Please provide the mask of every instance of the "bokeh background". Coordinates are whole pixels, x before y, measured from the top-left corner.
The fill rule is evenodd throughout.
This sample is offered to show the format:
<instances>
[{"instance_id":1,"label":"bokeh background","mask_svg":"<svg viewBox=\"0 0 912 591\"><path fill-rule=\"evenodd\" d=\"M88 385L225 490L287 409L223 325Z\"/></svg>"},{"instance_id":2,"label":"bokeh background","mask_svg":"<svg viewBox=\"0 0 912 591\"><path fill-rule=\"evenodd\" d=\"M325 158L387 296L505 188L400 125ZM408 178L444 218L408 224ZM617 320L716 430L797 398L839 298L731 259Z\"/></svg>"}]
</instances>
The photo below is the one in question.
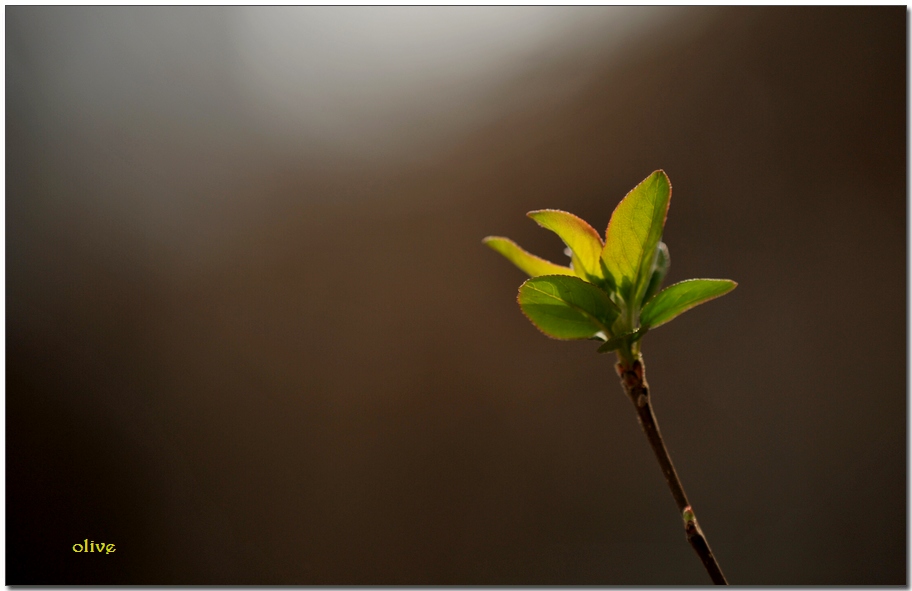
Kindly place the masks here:
<instances>
[{"instance_id":1,"label":"bokeh background","mask_svg":"<svg viewBox=\"0 0 912 591\"><path fill-rule=\"evenodd\" d=\"M592 343L547 340L521 315L514 298L524 275L480 242L488 234L508 235L533 252L562 261L562 243L523 215L545 206L573 211L602 231L619 199L654 169L664 168L675 186L665 237L672 259L669 283L696 276L735 278L740 288L646 336L644 350L659 423L697 514L730 581L743 584L906 584L906 68L906 8L850 8L114 8L6 7L6 42L7 584L706 584L709 580L685 539L679 515L612 367ZM75 554L71 545L85 539L117 544L114 555Z\"/></svg>"}]
</instances>

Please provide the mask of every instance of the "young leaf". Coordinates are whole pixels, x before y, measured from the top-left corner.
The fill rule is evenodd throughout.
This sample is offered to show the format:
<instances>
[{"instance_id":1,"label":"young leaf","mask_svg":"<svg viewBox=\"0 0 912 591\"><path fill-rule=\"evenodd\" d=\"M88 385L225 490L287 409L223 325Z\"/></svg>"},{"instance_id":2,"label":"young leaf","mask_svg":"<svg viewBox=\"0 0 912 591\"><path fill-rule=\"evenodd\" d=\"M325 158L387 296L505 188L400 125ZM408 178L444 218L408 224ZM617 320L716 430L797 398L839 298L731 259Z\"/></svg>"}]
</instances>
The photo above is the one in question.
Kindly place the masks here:
<instances>
[{"instance_id":1,"label":"young leaf","mask_svg":"<svg viewBox=\"0 0 912 591\"><path fill-rule=\"evenodd\" d=\"M641 301L651 277L655 251L662 235L671 195L671 185L664 171L658 169L627 194L614 211L606 231L606 237L601 256L612 275L624 299L632 304Z\"/></svg>"},{"instance_id":2,"label":"young leaf","mask_svg":"<svg viewBox=\"0 0 912 591\"><path fill-rule=\"evenodd\" d=\"M550 337L561 339L585 339L594 337L601 333L606 339L610 334L610 327L620 311L602 290L578 278L559 275L533 277L522 284L519 290L518 301L523 312L537 328Z\"/></svg>"},{"instance_id":3,"label":"young leaf","mask_svg":"<svg viewBox=\"0 0 912 591\"><path fill-rule=\"evenodd\" d=\"M483 243L498 252L531 277L546 275L566 275L571 276L575 275L572 269L551 262L531 254L524 250L511 240L503 237L490 236L483 239Z\"/></svg>"},{"instance_id":4,"label":"young leaf","mask_svg":"<svg viewBox=\"0 0 912 591\"><path fill-rule=\"evenodd\" d=\"M656 254L656 258L651 277L643 296L641 306L647 302L659 290L664 279L667 274L670 264L670 257L668 249L664 242L660 242L657 248Z\"/></svg>"},{"instance_id":5,"label":"young leaf","mask_svg":"<svg viewBox=\"0 0 912 591\"><path fill-rule=\"evenodd\" d=\"M543 227L556 233L572 251L574 256L574 269L579 277L586 280L588 275L595 277L601 277L600 266L600 258L603 245L599 234L586 222L573 214L564 211L547 209L528 212L527 215Z\"/></svg>"},{"instance_id":6,"label":"young leaf","mask_svg":"<svg viewBox=\"0 0 912 591\"><path fill-rule=\"evenodd\" d=\"M655 328L671 320L682 313L700 304L725 294L734 289L738 285L734 281L722 279L690 279L672 285L657 294L643 308L640 317L641 326L649 328Z\"/></svg>"}]
</instances>

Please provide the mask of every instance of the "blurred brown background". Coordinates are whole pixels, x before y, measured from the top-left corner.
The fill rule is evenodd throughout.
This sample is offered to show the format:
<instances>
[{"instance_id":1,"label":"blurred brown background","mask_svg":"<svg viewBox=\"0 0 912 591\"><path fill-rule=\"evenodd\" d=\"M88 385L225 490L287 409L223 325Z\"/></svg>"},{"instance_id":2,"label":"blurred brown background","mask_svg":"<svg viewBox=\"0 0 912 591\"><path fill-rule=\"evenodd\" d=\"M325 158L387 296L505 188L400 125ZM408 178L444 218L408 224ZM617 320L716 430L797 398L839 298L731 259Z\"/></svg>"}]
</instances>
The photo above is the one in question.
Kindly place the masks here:
<instances>
[{"instance_id":1,"label":"blurred brown background","mask_svg":"<svg viewBox=\"0 0 912 591\"><path fill-rule=\"evenodd\" d=\"M570 210L602 230L619 199L654 169L665 168L675 188L665 236L672 260L669 283L692 277L732 277L741 287L645 337L644 351L660 424L697 514L730 581L743 584L906 584L906 13L904 8L46 8L10 7L6 9L7 584L706 584L709 580L684 538L680 517L607 357L592 343L560 343L541 336L520 313L514 299L524 275L479 242L487 234L509 235L533 252L561 261L560 240L523 216L543 206ZM70 547L85 538L117 544L112 555L75 554Z\"/></svg>"}]
</instances>

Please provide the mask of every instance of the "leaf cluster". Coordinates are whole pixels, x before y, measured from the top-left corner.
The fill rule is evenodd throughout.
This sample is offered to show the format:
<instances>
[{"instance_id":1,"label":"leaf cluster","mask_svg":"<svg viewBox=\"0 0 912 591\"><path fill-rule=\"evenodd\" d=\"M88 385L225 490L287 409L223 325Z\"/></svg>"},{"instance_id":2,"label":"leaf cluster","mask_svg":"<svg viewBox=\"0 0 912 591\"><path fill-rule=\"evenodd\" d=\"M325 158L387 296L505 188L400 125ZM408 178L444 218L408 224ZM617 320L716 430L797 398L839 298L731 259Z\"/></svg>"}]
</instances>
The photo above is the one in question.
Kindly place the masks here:
<instances>
[{"instance_id":1,"label":"leaf cluster","mask_svg":"<svg viewBox=\"0 0 912 591\"><path fill-rule=\"evenodd\" d=\"M529 212L528 216L541 226L556 233L564 242L571 259L569 266L558 265L529 253L507 237L489 236L482 241L501 254L531 277L519 287L518 302L523 312L536 327L548 336L559 339L594 339L602 341L599 352L616 351L623 361L632 361L639 354L639 341L646 332L664 324L691 308L732 291L738 284L728 279L689 279L660 290L670 264L669 251L662 238L671 196L671 184L663 170L654 172L626 195L613 212L603 238L584 220L568 212L548 209Z\"/></svg>"}]
</instances>

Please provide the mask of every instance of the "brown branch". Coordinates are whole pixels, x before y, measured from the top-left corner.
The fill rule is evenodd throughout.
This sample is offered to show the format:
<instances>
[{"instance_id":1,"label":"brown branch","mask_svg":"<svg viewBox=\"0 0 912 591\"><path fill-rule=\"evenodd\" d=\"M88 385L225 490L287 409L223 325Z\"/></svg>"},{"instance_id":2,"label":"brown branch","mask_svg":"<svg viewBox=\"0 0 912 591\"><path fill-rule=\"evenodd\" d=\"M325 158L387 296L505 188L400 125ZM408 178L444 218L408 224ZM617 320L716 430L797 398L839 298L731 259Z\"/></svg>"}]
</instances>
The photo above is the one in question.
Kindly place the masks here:
<instances>
[{"instance_id":1,"label":"brown branch","mask_svg":"<svg viewBox=\"0 0 912 591\"><path fill-rule=\"evenodd\" d=\"M683 519L687 540L696 552L710 576L714 584L728 584L697 521L664 443L652 407L644 366L640 357L629 364L618 363L616 369L625 392L633 403L636 409L640 423L657 459Z\"/></svg>"}]
</instances>

